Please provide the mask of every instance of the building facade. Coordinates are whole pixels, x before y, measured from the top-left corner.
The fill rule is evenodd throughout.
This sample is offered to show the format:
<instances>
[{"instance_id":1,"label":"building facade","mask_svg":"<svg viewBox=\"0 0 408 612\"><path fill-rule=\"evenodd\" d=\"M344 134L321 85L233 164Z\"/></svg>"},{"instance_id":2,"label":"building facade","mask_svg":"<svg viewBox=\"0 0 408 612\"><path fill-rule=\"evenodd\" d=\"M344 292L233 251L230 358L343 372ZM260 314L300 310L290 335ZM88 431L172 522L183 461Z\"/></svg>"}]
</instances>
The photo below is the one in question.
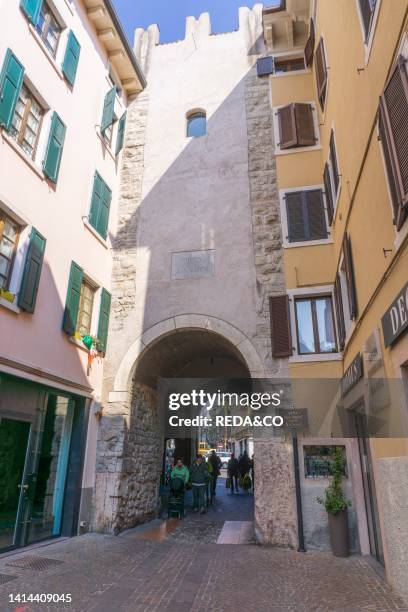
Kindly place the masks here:
<instances>
[{"instance_id":1,"label":"building facade","mask_svg":"<svg viewBox=\"0 0 408 612\"><path fill-rule=\"evenodd\" d=\"M102 369L107 346L111 288L111 236L116 224L116 206L127 103L145 86L144 77L122 31L110 2L24 0L0 4L0 178L0 508L1 524L0 549L21 546L55 535L73 535L88 525L94 480L96 435L102 388Z\"/></svg>"},{"instance_id":2,"label":"building facade","mask_svg":"<svg viewBox=\"0 0 408 612\"><path fill-rule=\"evenodd\" d=\"M301 385L304 380L339 382L340 393L332 404L326 401L319 409L327 415L320 432L326 430L327 440L303 440L303 453L317 454L323 445L333 444L336 403L341 405L351 433L347 439L336 441L345 445L357 517L357 537L361 553L374 555L385 567L389 582L406 595L406 568L408 552L408 534L403 510L408 478L407 415L407 365L408 361L407 310L407 131L408 127L407 30L407 2L351 0L336 3L288 0L277 7L263 9L266 56L262 59L265 78L269 80L274 121L276 163L282 228L286 290L271 306L273 352L288 356L291 379ZM308 482L306 461L302 481L304 519L308 522L308 488L317 490L319 479ZM306 37L301 36L298 22L310 19Z\"/></svg>"}]
</instances>

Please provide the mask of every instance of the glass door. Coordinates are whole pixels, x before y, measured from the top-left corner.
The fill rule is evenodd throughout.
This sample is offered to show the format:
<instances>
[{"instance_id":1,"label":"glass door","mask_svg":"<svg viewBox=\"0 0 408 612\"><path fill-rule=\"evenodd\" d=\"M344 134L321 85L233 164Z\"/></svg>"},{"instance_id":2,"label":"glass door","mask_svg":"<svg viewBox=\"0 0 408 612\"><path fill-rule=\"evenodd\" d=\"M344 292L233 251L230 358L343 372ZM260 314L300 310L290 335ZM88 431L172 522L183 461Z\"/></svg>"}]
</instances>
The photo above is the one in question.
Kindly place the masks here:
<instances>
[{"instance_id":1,"label":"glass door","mask_svg":"<svg viewBox=\"0 0 408 612\"><path fill-rule=\"evenodd\" d=\"M26 498L26 486L23 482L30 435L31 422L8 418L0 417L0 551L18 545L18 517Z\"/></svg>"},{"instance_id":2,"label":"glass door","mask_svg":"<svg viewBox=\"0 0 408 612\"><path fill-rule=\"evenodd\" d=\"M22 546L61 534L62 515L71 436L74 405L70 398L49 393L45 409L40 416L37 428L36 443L33 450L32 465L26 481L26 488L28 500L23 521L22 539Z\"/></svg>"}]
</instances>

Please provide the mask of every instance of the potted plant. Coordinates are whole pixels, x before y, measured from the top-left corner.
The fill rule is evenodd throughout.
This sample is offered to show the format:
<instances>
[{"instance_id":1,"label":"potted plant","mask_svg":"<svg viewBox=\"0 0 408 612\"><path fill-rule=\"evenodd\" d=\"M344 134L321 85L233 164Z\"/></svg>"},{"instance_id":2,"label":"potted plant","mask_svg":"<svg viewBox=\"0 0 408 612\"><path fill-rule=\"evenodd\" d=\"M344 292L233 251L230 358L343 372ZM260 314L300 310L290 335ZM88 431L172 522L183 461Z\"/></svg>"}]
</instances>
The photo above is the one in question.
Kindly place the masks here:
<instances>
[{"instance_id":1,"label":"potted plant","mask_svg":"<svg viewBox=\"0 0 408 612\"><path fill-rule=\"evenodd\" d=\"M343 473L345 460L342 449L339 446L335 451L332 469L332 479L329 486L325 490L324 497L318 497L317 501L323 505L328 514L329 528L331 546L334 556L341 557L345 557L349 556L348 507L352 504L346 497L342 488Z\"/></svg>"}]
</instances>

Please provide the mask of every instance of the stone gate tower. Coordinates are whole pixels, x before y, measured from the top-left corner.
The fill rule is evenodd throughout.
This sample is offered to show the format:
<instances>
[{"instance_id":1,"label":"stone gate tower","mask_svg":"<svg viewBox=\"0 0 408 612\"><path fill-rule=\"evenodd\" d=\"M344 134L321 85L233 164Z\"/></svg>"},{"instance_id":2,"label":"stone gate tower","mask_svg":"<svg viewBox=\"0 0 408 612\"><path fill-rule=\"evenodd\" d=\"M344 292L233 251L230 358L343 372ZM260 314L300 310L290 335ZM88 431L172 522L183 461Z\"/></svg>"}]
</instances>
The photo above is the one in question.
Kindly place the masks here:
<instances>
[{"instance_id":1,"label":"stone gate tower","mask_svg":"<svg viewBox=\"0 0 408 612\"><path fill-rule=\"evenodd\" d=\"M155 381L158 376L200 377L249 376L256 378L288 376L286 360L273 360L271 354L268 296L284 292L278 193L276 188L273 134L268 79L257 78L256 61L264 52L262 32L262 5L239 9L239 30L223 34L212 34L209 14L187 18L185 39L161 46L157 25L136 32L135 49L147 76L148 88L133 101L128 112L117 235L114 239L113 309L105 378L105 396L98 438L94 528L103 531L121 531L153 516L157 510L158 486L163 450L163 436L156 398ZM256 532L261 541L290 546L296 545L296 522L291 448L283 442L261 442L254 447L257 470L256 492ZM187 136L187 118L197 110L206 115L206 135L197 138Z\"/></svg>"}]
</instances>

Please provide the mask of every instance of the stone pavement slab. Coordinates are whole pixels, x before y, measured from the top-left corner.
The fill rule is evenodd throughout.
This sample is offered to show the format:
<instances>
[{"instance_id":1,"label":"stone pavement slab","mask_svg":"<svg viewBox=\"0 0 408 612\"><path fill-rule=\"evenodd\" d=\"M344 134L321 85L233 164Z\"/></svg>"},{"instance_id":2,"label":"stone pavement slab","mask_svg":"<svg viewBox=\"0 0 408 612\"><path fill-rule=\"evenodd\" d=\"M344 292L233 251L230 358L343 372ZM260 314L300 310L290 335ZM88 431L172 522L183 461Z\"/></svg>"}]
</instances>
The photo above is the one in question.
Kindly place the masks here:
<instances>
[{"instance_id":1,"label":"stone pavement slab","mask_svg":"<svg viewBox=\"0 0 408 612\"><path fill-rule=\"evenodd\" d=\"M171 540L171 536L163 541L138 540L133 537L90 534L39 548L35 555L64 562L39 571L6 566L7 557L0 560L0 574L15 574L16 579L0 586L0 611L41 612L57 610L111 612L121 611L136 612L236 612L245 610L251 612L359 612L408 611L408 607L390 589L364 558L356 556L345 559L338 559L327 553L313 552L302 553L250 544L245 546L194 543L182 544ZM9 593L72 593L72 604L9 604Z\"/></svg>"}]
</instances>

